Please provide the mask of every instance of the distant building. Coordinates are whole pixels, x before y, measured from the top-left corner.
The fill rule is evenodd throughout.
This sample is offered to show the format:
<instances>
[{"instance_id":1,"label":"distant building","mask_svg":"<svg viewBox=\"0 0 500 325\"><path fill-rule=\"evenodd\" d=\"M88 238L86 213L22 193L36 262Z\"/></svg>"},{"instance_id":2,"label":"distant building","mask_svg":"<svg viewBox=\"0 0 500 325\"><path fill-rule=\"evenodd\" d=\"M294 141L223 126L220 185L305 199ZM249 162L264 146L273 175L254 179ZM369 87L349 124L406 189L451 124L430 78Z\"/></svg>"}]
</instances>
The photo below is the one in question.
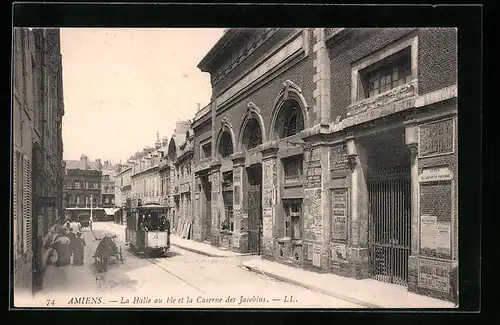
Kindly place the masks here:
<instances>
[{"instance_id":1,"label":"distant building","mask_svg":"<svg viewBox=\"0 0 500 325\"><path fill-rule=\"evenodd\" d=\"M104 162L102 165L100 159L96 160L97 164L97 168L101 170L102 174L101 183L101 198L102 206L106 214L108 220L113 220L116 211L115 196L115 168L109 160Z\"/></svg>"},{"instance_id":2,"label":"distant building","mask_svg":"<svg viewBox=\"0 0 500 325\"><path fill-rule=\"evenodd\" d=\"M170 170L170 175L162 174L170 178L170 203L169 219L170 218L173 231L184 237L192 239L193 224L194 218L193 200L194 180L193 157L193 143L194 135L191 126L191 121L178 121L172 137L170 140L167 152Z\"/></svg>"},{"instance_id":3,"label":"distant building","mask_svg":"<svg viewBox=\"0 0 500 325\"><path fill-rule=\"evenodd\" d=\"M98 163L89 161L87 155L82 155L79 160L66 160L66 166L65 191L64 195L65 203L65 212L67 217L74 221L78 220L79 216L84 215L92 215L93 220L105 220L106 216L102 202L101 191L102 171L98 169Z\"/></svg>"}]
</instances>

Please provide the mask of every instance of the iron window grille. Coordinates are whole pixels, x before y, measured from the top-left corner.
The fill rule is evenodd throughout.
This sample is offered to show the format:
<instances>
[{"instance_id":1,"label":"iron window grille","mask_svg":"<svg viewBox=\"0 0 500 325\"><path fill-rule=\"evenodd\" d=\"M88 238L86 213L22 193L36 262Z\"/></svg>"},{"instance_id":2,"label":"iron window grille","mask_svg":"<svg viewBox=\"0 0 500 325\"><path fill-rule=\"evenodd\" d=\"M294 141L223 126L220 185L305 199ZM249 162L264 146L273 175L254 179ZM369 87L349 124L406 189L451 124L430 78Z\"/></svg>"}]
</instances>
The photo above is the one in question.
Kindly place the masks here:
<instances>
[{"instance_id":1,"label":"iron window grille","mask_svg":"<svg viewBox=\"0 0 500 325\"><path fill-rule=\"evenodd\" d=\"M224 212L224 219L221 223L221 230L233 231L234 230L233 207L233 193L234 192L227 190L223 192Z\"/></svg>"},{"instance_id":2,"label":"iron window grille","mask_svg":"<svg viewBox=\"0 0 500 325\"><path fill-rule=\"evenodd\" d=\"M280 138L284 138L292 136L296 134L304 129L304 121L300 106L295 100L287 100L280 110L280 122L281 126Z\"/></svg>"},{"instance_id":3,"label":"iron window grille","mask_svg":"<svg viewBox=\"0 0 500 325\"><path fill-rule=\"evenodd\" d=\"M407 48L373 65L368 67L363 71L360 74L359 94L358 95L359 99L374 97L380 94L407 83L411 81L414 73L411 69L411 57L410 48Z\"/></svg>"},{"instance_id":4,"label":"iron window grille","mask_svg":"<svg viewBox=\"0 0 500 325\"><path fill-rule=\"evenodd\" d=\"M247 124L245 130L245 140L247 149L251 149L256 147L261 144L262 144L262 135L259 123L257 121L254 117Z\"/></svg>"},{"instance_id":5,"label":"iron window grille","mask_svg":"<svg viewBox=\"0 0 500 325\"><path fill-rule=\"evenodd\" d=\"M297 201L289 201L284 203L284 208L285 212L284 219L284 233L285 237L291 238L293 240L297 240L301 239L301 228L300 224L301 218L301 203Z\"/></svg>"}]
</instances>

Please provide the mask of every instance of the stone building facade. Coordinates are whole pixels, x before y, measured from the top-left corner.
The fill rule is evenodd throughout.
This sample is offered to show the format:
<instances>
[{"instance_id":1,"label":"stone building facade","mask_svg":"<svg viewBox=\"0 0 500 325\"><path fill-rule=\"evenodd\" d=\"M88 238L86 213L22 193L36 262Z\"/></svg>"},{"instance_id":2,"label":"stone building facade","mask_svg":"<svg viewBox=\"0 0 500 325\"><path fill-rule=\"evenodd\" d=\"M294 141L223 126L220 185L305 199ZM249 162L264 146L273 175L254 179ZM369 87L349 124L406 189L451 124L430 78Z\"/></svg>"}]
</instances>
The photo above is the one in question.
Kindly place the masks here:
<instances>
[{"instance_id":1,"label":"stone building facade","mask_svg":"<svg viewBox=\"0 0 500 325\"><path fill-rule=\"evenodd\" d=\"M195 219L195 240L208 239L215 245L238 251L260 254L265 258L308 269L360 278L369 277L406 286L411 291L452 300L456 297L456 272L458 263L457 34L455 29L429 29L407 28L373 29L314 28L310 29L229 29L198 65L201 70L210 73L213 92L210 106L199 111L193 123L196 191L202 193Z\"/></svg>"},{"instance_id":2,"label":"stone building facade","mask_svg":"<svg viewBox=\"0 0 500 325\"><path fill-rule=\"evenodd\" d=\"M13 114L12 129L12 182L13 268L12 273L16 293L30 293L36 291L39 286L45 263L44 261L45 251L42 246L43 239L49 230L56 222L62 211L62 194L64 178L64 171L62 133L62 117L64 113L62 78L62 66L60 50L60 38L58 29L42 29L14 28L13 33L13 77L12 110Z\"/></svg>"},{"instance_id":3,"label":"stone building facade","mask_svg":"<svg viewBox=\"0 0 500 325\"><path fill-rule=\"evenodd\" d=\"M167 150L167 160L162 169L162 175L165 186L167 186L165 182L169 181L169 201L170 207L168 217L171 223L172 231L177 233L183 237L191 238L193 223L193 184L194 180L193 163L193 146L194 134L191 128L191 121L177 121L174 132L169 142Z\"/></svg>"},{"instance_id":4,"label":"stone building facade","mask_svg":"<svg viewBox=\"0 0 500 325\"><path fill-rule=\"evenodd\" d=\"M66 160L65 189L64 197L65 203L64 205L66 217L73 221L78 221L80 216L85 215L91 216L94 221L102 221L106 220L106 215L102 201L102 190L101 186L102 176L102 171L99 167L99 161L94 162L89 160L86 155L81 155L80 160Z\"/></svg>"}]
</instances>

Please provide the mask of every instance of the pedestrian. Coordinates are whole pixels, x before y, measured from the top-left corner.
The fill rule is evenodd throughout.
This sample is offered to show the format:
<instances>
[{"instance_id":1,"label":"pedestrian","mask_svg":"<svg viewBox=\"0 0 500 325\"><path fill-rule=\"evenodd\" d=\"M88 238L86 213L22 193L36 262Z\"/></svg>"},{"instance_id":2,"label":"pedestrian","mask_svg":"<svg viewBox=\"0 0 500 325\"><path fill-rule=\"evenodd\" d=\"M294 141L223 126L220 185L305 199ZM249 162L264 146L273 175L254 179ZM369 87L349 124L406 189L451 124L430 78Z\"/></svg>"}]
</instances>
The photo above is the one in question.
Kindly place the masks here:
<instances>
[{"instance_id":1,"label":"pedestrian","mask_svg":"<svg viewBox=\"0 0 500 325\"><path fill-rule=\"evenodd\" d=\"M75 240L74 244L73 259L73 264L77 266L82 266L84 262L84 246L86 246L86 244L81 232L77 231Z\"/></svg>"},{"instance_id":2,"label":"pedestrian","mask_svg":"<svg viewBox=\"0 0 500 325\"><path fill-rule=\"evenodd\" d=\"M73 228L69 228L69 230L67 236L70 240L70 247L71 255L74 256L74 249L76 236L74 232L73 233Z\"/></svg>"},{"instance_id":3,"label":"pedestrian","mask_svg":"<svg viewBox=\"0 0 500 325\"><path fill-rule=\"evenodd\" d=\"M64 266L70 264L71 255L70 240L65 233L61 233L54 242L54 247L56 251L57 255L56 267L57 266Z\"/></svg>"}]
</instances>

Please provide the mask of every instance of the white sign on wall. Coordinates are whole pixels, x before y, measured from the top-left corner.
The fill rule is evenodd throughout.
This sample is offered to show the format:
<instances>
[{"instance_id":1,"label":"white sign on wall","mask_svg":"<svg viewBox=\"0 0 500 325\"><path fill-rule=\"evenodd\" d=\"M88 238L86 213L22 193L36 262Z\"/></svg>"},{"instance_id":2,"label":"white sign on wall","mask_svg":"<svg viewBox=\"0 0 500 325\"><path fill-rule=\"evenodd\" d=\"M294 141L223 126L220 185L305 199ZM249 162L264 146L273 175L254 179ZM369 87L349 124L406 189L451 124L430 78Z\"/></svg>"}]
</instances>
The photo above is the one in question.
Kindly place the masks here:
<instances>
[{"instance_id":1,"label":"white sign on wall","mask_svg":"<svg viewBox=\"0 0 500 325\"><path fill-rule=\"evenodd\" d=\"M438 168L429 168L423 169L422 173L418 176L419 183L420 182L429 182L444 181L448 181L453 179L453 172L447 167L440 167Z\"/></svg>"}]
</instances>

